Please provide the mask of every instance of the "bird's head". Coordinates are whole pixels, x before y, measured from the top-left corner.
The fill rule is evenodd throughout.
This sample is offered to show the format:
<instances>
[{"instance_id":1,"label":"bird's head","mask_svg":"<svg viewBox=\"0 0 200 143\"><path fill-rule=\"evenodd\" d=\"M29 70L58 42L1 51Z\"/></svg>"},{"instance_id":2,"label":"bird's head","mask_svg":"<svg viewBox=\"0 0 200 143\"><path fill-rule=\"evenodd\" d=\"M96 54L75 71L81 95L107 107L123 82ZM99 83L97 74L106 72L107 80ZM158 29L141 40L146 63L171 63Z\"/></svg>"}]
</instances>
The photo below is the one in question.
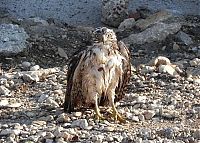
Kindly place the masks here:
<instances>
[{"instance_id":1,"label":"bird's head","mask_svg":"<svg viewBox=\"0 0 200 143\"><path fill-rule=\"evenodd\" d=\"M114 42L118 41L117 40L115 32L111 29L109 29L105 27L98 27L100 28L96 28L93 33L94 37L94 42L102 42L106 44L106 43L108 44Z\"/></svg>"}]
</instances>

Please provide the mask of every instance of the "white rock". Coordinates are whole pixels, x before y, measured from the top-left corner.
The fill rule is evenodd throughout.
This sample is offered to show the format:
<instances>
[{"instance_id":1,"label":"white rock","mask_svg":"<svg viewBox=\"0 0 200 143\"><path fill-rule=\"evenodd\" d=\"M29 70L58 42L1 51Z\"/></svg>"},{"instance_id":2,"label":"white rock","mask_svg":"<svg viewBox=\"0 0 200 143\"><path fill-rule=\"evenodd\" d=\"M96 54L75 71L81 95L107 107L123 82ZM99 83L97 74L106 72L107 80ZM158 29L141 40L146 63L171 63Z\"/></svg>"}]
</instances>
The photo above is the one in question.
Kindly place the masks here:
<instances>
[{"instance_id":1,"label":"white rock","mask_svg":"<svg viewBox=\"0 0 200 143\"><path fill-rule=\"evenodd\" d=\"M190 64L191 66L195 66L200 65L200 59L198 58L196 58L192 60L191 59Z\"/></svg>"},{"instance_id":2,"label":"white rock","mask_svg":"<svg viewBox=\"0 0 200 143\"><path fill-rule=\"evenodd\" d=\"M118 29L122 31L127 30L128 30L132 29L135 25L135 19L133 18L127 18L129 19L125 19L119 26Z\"/></svg>"},{"instance_id":3,"label":"white rock","mask_svg":"<svg viewBox=\"0 0 200 143\"><path fill-rule=\"evenodd\" d=\"M77 117L78 117L82 116L82 112L74 112L73 115Z\"/></svg>"},{"instance_id":4,"label":"white rock","mask_svg":"<svg viewBox=\"0 0 200 143\"><path fill-rule=\"evenodd\" d=\"M56 101L49 97L49 98L46 99L46 103L54 107L59 107L59 105Z\"/></svg>"},{"instance_id":5,"label":"white rock","mask_svg":"<svg viewBox=\"0 0 200 143\"><path fill-rule=\"evenodd\" d=\"M36 71L40 69L40 66L38 65L34 65L36 66L32 66L30 69L30 71Z\"/></svg>"},{"instance_id":6,"label":"white rock","mask_svg":"<svg viewBox=\"0 0 200 143\"><path fill-rule=\"evenodd\" d=\"M82 129L87 129L88 125L88 123L86 119L80 119L73 121L71 125L71 127L80 127Z\"/></svg>"},{"instance_id":7,"label":"white rock","mask_svg":"<svg viewBox=\"0 0 200 143\"><path fill-rule=\"evenodd\" d=\"M131 117L132 121L139 122L139 120L138 116L132 116L132 119Z\"/></svg>"},{"instance_id":8,"label":"white rock","mask_svg":"<svg viewBox=\"0 0 200 143\"><path fill-rule=\"evenodd\" d=\"M200 84L200 79L194 79L193 82L197 84Z\"/></svg>"},{"instance_id":9,"label":"white rock","mask_svg":"<svg viewBox=\"0 0 200 143\"><path fill-rule=\"evenodd\" d=\"M173 45L173 50L177 51L178 49L179 51L180 47L175 41Z\"/></svg>"},{"instance_id":10,"label":"white rock","mask_svg":"<svg viewBox=\"0 0 200 143\"><path fill-rule=\"evenodd\" d=\"M179 75L175 69L176 68L174 68L170 65L160 65L159 68L159 72L162 73L167 73L173 76L179 76Z\"/></svg>"},{"instance_id":11,"label":"white rock","mask_svg":"<svg viewBox=\"0 0 200 143\"><path fill-rule=\"evenodd\" d=\"M170 60L166 57L162 56L158 56L158 57L151 60L148 64L148 65L152 66L156 66L157 67L161 65L171 65L171 64Z\"/></svg>"},{"instance_id":12,"label":"white rock","mask_svg":"<svg viewBox=\"0 0 200 143\"><path fill-rule=\"evenodd\" d=\"M104 131L108 131L111 132L115 130L116 129L112 126L106 126L108 127L104 127Z\"/></svg>"},{"instance_id":13,"label":"white rock","mask_svg":"<svg viewBox=\"0 0 200 143\"><path fill-rule=\"evenodd\" d=\"M0 101L0 107L3 106L7 106L9 103L7 99L3 99L1 100Z\"/></svg>"}]
</instances>

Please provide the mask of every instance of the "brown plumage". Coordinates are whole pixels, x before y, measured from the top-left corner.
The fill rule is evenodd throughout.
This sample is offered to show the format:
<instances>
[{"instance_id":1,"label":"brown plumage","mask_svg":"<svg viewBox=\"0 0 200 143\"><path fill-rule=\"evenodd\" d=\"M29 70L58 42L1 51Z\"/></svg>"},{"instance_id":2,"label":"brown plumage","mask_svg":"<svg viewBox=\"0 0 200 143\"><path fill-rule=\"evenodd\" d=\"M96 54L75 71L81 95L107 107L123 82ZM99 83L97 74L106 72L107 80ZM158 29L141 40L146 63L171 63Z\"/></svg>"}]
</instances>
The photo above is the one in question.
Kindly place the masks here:
<instances>
[{"instance_id":1,"label":"brown plumage","mask_svg":"<svg viewBox=\"0 0 200 143\"><path fill-rule=\"evenodd\" d=\"M94 43L86 49L77 53L73 57L70 62L68 71L67 80L68 80L64 106L64 110L69 113L75 110L74 108L86 107L90 107L94 106L97 118L103 118L98 107L99 106L105 106L110 105L113 110L113 115L115 119L122 122L124 121L117 111L114 103L120 101L124 96L124 90L126 86L130 79L131 70L130 57L129 51L123 42L119 41L119 43L113 30L103 27L101 28L97 28L94 32Z\"/></svg>"}]
</instances>

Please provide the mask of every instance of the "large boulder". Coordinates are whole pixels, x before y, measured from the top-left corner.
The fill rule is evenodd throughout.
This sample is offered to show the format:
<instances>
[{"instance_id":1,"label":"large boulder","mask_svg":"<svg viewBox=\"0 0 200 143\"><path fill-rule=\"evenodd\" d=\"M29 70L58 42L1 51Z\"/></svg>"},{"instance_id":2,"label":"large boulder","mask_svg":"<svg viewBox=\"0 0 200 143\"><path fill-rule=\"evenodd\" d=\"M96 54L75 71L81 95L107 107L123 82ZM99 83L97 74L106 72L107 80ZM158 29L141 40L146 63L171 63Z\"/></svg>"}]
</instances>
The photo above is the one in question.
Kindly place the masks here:
<instances>
[{"instance_id":1,"label":"large boulder","mask_svg":"<svg viewBox=\"0 0 200 143\"><path fill-rule=\"evenodd\" d=\"M130 0L102 0L102 16L101 21L106 24L110 26L117 27L119 26L122 21L128 17L128 1Z\"/></svg>"},{"instance_id":2,"label":"large boulder","mask_svg":"<svg viewBox=\"0 0 200 143\"><path fill-rule=\"evenodd\" d=\"M11 54L16 54L23 51L23 50L27 48L27 43L26 39L29 38L28 34L26 33L24 29L19 27L18 25L8 24L1 24L0 27L0 54L6 55Z\"/></svg>"}]
</instances>

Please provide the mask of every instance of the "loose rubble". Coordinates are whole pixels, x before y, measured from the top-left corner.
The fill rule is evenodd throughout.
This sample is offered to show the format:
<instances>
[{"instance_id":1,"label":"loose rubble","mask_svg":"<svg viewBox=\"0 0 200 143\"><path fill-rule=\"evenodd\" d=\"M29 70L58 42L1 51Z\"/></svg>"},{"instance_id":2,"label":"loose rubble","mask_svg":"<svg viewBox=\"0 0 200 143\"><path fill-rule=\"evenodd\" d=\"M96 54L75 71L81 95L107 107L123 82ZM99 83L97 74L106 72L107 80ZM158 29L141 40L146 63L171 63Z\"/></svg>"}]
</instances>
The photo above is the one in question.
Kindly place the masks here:
<instances>
[{"instance_id":1,"label":"loose rubble","mask_svg":"<svg viewBox=\"0 0 200 143\"><path fill-rule=\"evenodd\" d=\"M72 27L60 24L50 23L40 18L35 18L20 20L14 20L30 35L29 41L33 46L27 54L19 55L11 57L0 57L0 142L4 143L11 142L22 142L26 143L43 142L49 143L56 142L60 143L73 142L93 142L100 143L115 142L130 143L128 142L145 143L200 143L200 58L198 54L200 43L199 26L200 18L196 17L191 20L187 17L184 19L175 18L166 12L163 11L152 14L146 14L146 19L137 18L133 19L122 18L113 25L120 25L117 30L123 33L127 30L132 31L132 33L122 35L122 39L129 45L132 57L132 72L131 81L129 85L124 99L117 104L117 109L127 121L126 123L119 123L114 121L110 114L110 110L101 106L102 115L107 119L96 121L93 109L86 109L74 112L70 114L64 112L62 107L66 90L68 64L68 60L74 52L90 44L91 34L91 28ZM13 22L7 19L8 24ZM105 8L109 5L105 2Z\"/></svg>"}]
</instances>

